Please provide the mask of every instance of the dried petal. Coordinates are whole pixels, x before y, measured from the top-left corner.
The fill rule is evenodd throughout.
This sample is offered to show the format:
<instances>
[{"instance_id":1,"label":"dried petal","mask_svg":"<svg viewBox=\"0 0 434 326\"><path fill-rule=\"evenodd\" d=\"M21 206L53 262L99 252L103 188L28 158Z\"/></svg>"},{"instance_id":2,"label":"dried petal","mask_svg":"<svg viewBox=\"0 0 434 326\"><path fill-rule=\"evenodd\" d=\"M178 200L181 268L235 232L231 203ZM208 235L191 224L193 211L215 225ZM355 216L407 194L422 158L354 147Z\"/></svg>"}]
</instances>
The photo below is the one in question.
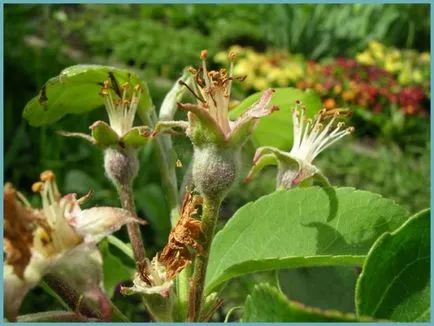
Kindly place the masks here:
<instances>
[{"instance_id":1,"label":"dried petal","mask_svg":"<svg viewBox=\"0 0 434 326\"><path fill-rule=\"evenodd\" d=\"M199 255L203 254L203 249L200 243L200 238L202 234L201 221L197 220L193 217L197 214L197 206L202 204L202 198L199 196L194 196L190 193L186 192L183 203L181 216L177 224L170 233L168 242L159 258L160 262L166 265L168 278L172 279L189 264L192 262L192 258L189 248L193 248Z\"/></svg>"}]
</instances>

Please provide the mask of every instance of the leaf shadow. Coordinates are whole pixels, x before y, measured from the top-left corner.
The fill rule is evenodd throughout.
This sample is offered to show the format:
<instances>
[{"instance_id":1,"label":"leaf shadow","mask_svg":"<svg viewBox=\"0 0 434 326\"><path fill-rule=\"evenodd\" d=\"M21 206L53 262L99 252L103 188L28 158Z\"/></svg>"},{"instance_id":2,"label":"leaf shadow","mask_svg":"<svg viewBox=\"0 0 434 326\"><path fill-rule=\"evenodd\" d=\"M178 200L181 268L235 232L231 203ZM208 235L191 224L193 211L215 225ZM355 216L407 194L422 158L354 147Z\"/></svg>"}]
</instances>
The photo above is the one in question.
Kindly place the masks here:
<instances>
[{"instance_id":1,"label":"leaf shadow","mask_svg":"<svg viewBox=\"0 0 434 326\"><path fill-rule=\"evenodd\" d=\"M365 255L375 240L381 235L389 230L387 221L383 218L379 218L372 227L375 231L375 239L371 236L367 237L363 240L359 241L356 243L349 243L340 232L337 231L334 227L322 222L312 222L304 225L304 226L318 229L317 230L317 240L316 242L317 250L316 254L321 255ZM368 232L372 232L372 230L365 230ZM363 233L359 236L363 237Z\"/></svg>"},{"instance_id":2,"label":"leaf shadow","mask_svg":"<svg viewBox=\"0 0 434 326\"><path fill-rule=\"evenodd\" d=\"M336 189L332 187L324 187L321 189L325 192L329 199L329 212L328 216L326 220L328 222L332 221L337 215L338 207L339 207L339 203L337 198Z\"/></svg>"}]
</instances>

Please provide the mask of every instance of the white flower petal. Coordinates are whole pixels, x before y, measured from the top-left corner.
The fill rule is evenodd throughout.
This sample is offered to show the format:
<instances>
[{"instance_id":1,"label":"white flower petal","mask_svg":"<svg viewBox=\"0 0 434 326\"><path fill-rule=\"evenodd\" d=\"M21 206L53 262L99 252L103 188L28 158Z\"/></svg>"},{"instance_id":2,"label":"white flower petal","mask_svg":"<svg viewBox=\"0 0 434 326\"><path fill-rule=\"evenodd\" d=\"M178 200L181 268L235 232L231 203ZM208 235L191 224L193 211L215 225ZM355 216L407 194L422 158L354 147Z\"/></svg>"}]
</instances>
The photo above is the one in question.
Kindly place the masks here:
<instances>
[{"instance_id":1,"label":"white flower petal","mask_svg":"<svg viewBox=\"0 0 434 326\"><path fill-rule=\"evenodd\" d=\"M104 207L95 207L88 209L82 210L76 213L73 217L69 219L69 223L79 235L83 237L85 243L96 243L106 236L120 229L124 225L128 223L140 223L145 224L145 222L139 220L126 210L120 208Z\"/></svg>"},{"instance_id":2,"label":"white flower petal","mask_svg":"<svg viewBox=\"0 0 434 326\"><path fill-rule=\"evenodd\" d=\"M42 277L46 261L41 257L37 255L33 255L24 272L24 278L22 279L15 274L13 266L5 264L4 267L4 313L6 318L11 321L15 320L22 302L26 295L39 281Z\"/></svg>"}]
</instances>

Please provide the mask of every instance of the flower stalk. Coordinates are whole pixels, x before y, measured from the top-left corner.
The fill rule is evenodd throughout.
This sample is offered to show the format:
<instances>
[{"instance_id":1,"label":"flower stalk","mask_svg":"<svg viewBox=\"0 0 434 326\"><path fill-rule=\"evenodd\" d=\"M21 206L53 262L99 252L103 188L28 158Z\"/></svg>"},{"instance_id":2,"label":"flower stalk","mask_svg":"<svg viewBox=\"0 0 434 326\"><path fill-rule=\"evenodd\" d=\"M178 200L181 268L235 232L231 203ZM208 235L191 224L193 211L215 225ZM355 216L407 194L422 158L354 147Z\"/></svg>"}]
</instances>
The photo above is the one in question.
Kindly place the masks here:
<instances>
[{"instance_id":1,"label":"flower stalk","mask_svg":"<svg viewBox=\"0 0 434 326\"><path fill-rule=\"evenodd\" d=\"M198 322L201 314L201 311L204 300L203 294L204 292L205 279L208 262L209 254L219 214L220 205L222 200L221 199L213 200L205 197L203 203L202 220L203 243L202 241L203 251L203 255L196 256L192 281L192 286L189 310L189 321Z\"/></svg>"},{"instance_id":2,"label":"flower stalk","mask_svg":"<svg viewBox=\"0 0 434 326\"><path fill-rule=\"evenodd\" d=\"M135 259L137 263L144 261L146 255L141 233L138 223L128 223L127 228L128 234L130 239ZM130 212L133 216L137 218L136 209L133 197L133 192L131 184L125 185L118 185L118 191L122 208Z\"/></svg>"},{"instance_id":3,"label":"flower stalk","mask_svg":"<svg viewBox=\"0 0 434 326\"><path fill-rule=\"evenodd\" d=\"M60 278L53 274L47 274L43 278L47 285L57 293L66 303L73 311L89 318L94 318L100 320L104 319L103 314L92 306L89 301L85 298L72 287L68 284L64 282Z\"/></svg>"}]
</instances>

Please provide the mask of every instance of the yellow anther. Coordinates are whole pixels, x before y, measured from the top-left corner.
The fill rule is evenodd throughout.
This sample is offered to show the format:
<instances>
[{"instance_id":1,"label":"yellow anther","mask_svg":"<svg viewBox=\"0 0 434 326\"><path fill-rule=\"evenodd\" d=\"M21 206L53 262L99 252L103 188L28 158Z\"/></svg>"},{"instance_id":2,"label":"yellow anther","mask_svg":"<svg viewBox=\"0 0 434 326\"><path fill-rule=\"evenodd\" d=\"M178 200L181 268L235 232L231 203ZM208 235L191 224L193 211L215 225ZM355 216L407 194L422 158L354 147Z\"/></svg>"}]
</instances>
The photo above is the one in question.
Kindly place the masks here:
<instances>
[{"instance_id":1,"label":"yellow anther","mask_svg":"<svg viewBox=\"0 0 434 326\"><path fill-rule=\"evenodd\" d=\"M140 84L138 84L134 86L134 91L141 91L142 88Z\"/></svg>"},{"instance_id":2,"label":"yellow anther","mask_svg":"<svg viewBox=\"0 0 434 326\"><path fill-rule=\"evenodd\" d=\"M44 184L43 182L35 182L32 186L31 188L33 192L41 192L43 188Z\"/></svg>"},{"instance_id":3,"label":"yellow anther","mask_svg":"<svg viewBox=\"0 0 434 326\"><path fill-rule=\"evenodd\" d=\"M46 181L50 181L55 180L55 174L50 170L46 170L40 174L40 180L44 182Z\"/></svg>"},{"instance_id":4,"label":"yellow anther","mask_svg":"<svg viewBox=\"0 0 434 326\"><path fill-rule=\"evenodd\" d=\"M208 72L208 76L212 78L216 77L218 74L218 72L213 70Z\"/></svg>"},{"instance_id":5,"label":"yellow anther","mask_svg":"<svg viewBox=\"0 0 434 326\"><path fill-rule=\"evenodd\" d=\"M353 133L355 130L355 128L351 126L352 127L348 127L347 130L348 133Z\"/></svg>"},{"instance_id":6,"label":"yellow anther","mask_svg":"<svg viewBox=\"0 0 434 326\"><path fill-rule=\"evenodd\" d=\"M337 128L339 128L339 129L345 126L345 123L344 122L340 122L337 124Z\"/></svg>"},{"instance_id":7,"label":"yellow anther","mask_svg":"<svg viewBox=\"0 0 434 326\"><path fill-rule=\"evenodd\" d=\"M202 60L206 60L208 55L208 51L205 49L201 51L200 56Z\"/></svg>"},{"instance_id":8,"label":"yellow anther","mask_svg":"<svg viewBox=\"0 0 434 326\"><path fill-rule=\"evenodd\" d=\"M196 74L197 72L197 71L194 67L190 66L189 68L188 66L188 71L193 74Z\"/></svg>"},{"instance_id":9,"label":"yellow anther","mask_svg":"<svg viewBox=\"0 0 434 326\"><path fill-rule=\"evenodd\" d=\"M233 61L231 62L235 61L237 54L234 52L229 52L228 57L229 61Z\"/></svg>"},{"instance_id":10,"label":"yellow anther","mask_svg":"<svg viewBox=\"0 0 434 326\"><path fill-rule=\"evenodd\" d=\"M120 86L125 89L127 89L129 87L129 83L127 82L124 83Z\"/></svg>"}]
</instances>

